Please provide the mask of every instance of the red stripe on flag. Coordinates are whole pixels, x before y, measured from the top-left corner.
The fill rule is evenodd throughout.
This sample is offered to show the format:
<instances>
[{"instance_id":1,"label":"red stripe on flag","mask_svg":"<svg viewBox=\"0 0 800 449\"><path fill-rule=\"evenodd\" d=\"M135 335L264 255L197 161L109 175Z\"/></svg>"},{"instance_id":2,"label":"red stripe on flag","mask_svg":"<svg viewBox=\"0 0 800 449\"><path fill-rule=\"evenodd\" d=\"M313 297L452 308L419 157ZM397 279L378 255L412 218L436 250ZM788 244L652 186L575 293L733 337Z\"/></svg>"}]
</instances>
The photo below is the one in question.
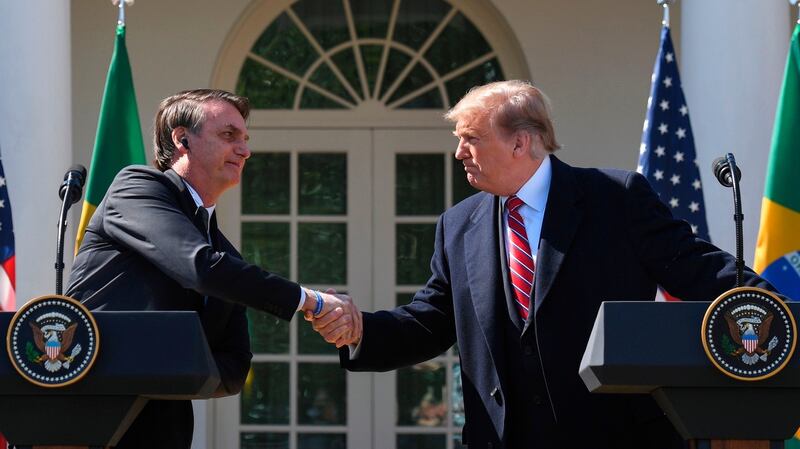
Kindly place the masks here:
<instances>
[{"instance_id":1,"label":"red stripe on flag","mask_svg":"<svg viewBox=\"0 0 800 449\"><path fill-rule=\"evenodd\" d=\"M8 259L4 262L2 264L3 269L5 270L11 282L11 286L15 288L15 254Z\"/></svg>"}]
</instances>

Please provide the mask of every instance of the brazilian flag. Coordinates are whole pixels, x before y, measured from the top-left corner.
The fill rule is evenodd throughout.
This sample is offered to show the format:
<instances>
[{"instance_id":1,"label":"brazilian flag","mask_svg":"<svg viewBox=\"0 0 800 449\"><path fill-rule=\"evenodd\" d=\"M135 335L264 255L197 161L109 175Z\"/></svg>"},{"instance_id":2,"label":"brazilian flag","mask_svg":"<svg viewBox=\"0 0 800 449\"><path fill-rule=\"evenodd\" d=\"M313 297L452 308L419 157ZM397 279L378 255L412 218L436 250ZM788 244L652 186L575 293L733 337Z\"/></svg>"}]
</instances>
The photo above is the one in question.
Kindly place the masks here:
<instances>
[{"instance_id":1,"label":"brazilian flag","mask_svg":"<svg viewBox=\"0 0 800 449\"><path fill-rule=\"evenodd\" d=\"M130 65L125 42L125 24L118 24L114 49L109 68L101 106L94 148L87 183L86 194L76 238L75 254L77 254L89 221L117 173L127 165L146 163L144 148Z\"/></svg>"}]
</instances>

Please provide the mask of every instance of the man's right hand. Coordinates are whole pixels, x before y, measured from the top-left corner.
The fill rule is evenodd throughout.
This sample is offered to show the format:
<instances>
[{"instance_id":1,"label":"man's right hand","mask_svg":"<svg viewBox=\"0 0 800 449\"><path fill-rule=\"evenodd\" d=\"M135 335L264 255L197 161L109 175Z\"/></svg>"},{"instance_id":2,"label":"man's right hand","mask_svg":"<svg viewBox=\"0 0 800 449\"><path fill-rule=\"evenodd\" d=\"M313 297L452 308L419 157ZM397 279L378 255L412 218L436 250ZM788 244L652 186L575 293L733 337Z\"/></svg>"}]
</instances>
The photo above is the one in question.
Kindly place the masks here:
<instances>
[{"instance_id":1,"label":"man's right hand","mask_svg":"<svg viewBox=\"0 0 800 449\"><path fill-rule=\"evenodd\" d=\"M314 292L306 289L306 300L302 308L306 320L311 322L313 327L327 342L335 344L337 348L347 345L356 344L360 341L363 331L361 313L348 295L338 294L333 289L329 289L325 293L319 292L323 302L323 309L317 316L312 315L317 303Z\"/></svg>"}]
</instances>

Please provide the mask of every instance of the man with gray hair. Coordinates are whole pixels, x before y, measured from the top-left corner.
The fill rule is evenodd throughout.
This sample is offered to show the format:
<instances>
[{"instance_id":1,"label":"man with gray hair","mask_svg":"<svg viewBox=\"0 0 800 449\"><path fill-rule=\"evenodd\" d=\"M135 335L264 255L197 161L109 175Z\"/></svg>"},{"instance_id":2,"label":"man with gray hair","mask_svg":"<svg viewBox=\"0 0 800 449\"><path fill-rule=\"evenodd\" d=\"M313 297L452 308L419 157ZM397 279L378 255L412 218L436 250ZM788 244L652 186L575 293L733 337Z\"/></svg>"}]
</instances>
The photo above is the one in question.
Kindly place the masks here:
<instances>
[{"instance_id":1,"label":"man with gray hair","mask_svg":"<svg viewBox=\"0 0 800 449\"><path fill-rule=\"evenodd\" d=\"M684 443L650 397L638 395L590 395L577 373L601 301L653 299L659 284L683 299L710 300L735 285L735 258L695 236L686 222L675 220L642 175L630 171L571 167L551 154L558 148L547 98L539 89L522 80L491 83L472 90L444 116L455 124L456 158L462 162L469 183L481 191L448 210L438 219L430 279L409 304L391 310L363 314L363 331L339 337L341 327L334 315L315 319L313 325L330 342L351 345L340 352L341 365L352 371L384 371L420 363L458 344L466 421L462 442L471 448L680 448ZM743 283L771 289L770 285L748 270Z\"/></svg>"},{"instance_id":2,"label":"man with gray hair","mask_svg":"<svg viewBox=\"0 0 800 449\"><path fill-rule=\"evenodd\" d=\"M251 156L246 123L250 108L247 99L221 90L199 89L179 93L163 100L156 115L154 135L155 167L130 166L119 172L87 227L85 237L74 262L67 294L78 299L94 310L190 310L198 312L210 347L221 376L216 396L234 395L241 390L250 367L251 354L245 306L268 312L287 321L299 310L318 317L330 314L348 325L361 323L349 297L310 290L246 262L218 229L215 208L222 192L239 183L245 162ZM117 448L190 448L192 439L193 421L191 403L187 401L162 401L150 400L120 441Z\"/></svg>"}]
</instances>

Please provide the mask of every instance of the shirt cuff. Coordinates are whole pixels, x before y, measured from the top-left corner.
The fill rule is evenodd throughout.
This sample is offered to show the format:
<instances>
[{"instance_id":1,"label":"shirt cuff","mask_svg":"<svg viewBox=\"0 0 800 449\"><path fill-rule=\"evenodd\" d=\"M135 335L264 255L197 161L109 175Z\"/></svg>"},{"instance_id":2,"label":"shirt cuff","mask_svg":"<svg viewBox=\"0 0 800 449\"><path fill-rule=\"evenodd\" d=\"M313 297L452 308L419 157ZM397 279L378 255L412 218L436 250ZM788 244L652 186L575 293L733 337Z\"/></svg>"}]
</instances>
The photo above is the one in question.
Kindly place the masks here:
<instances>
[{"instance_id":1,"label":"shirt cuff","mask_svg":"<svg viewBox=\"0 0 800 449\"><path fill-rule=\"evenodd\" d=\"M300 290L300 299L297 308L297 312L301 311L303 306L305 302L306 296L305 289L301 287Z\"/></svg>"},{"instance_id":2,"label":"shirt cuff","mask_svg":"<svg viewBox=\"0 0 800 449\"><path fill-rule=\"evenodd\" d=\"M363 343L363 335L362 333L362 338L357 345L348 345L349 353L349 360L353 360L357 358L360 352L361 346L362 341Z\"/></svg>"}]
</instances>

